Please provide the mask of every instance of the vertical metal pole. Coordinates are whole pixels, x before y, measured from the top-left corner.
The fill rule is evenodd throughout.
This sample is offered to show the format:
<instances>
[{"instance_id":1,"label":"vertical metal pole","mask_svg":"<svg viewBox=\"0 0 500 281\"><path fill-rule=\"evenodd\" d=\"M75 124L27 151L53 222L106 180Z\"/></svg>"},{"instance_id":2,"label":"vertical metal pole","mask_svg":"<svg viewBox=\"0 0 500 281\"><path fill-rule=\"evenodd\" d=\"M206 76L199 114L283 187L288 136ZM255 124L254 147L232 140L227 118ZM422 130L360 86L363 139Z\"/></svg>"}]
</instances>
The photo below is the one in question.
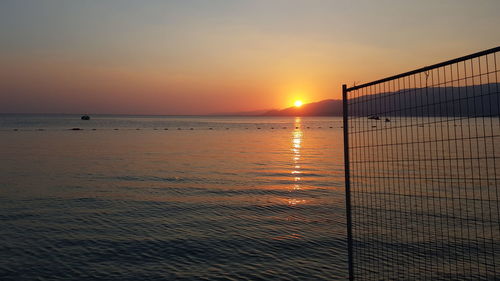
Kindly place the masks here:
<instances>
[{"instance_id":1,"label":"vertical metal pole","mask_svg":"<svg viewBox=\"0 0 500 281\"><path fill-rule=\"evenodd\" d=\"M347 91L347 86L344 84L342 87L343 109L343 123L344 145L344 160L345 182L345 193L346 211L347 233L348 255L348 267L349 279L350 281L354 280L353 263L353 250L352 227L351 202L350 185L350 174L349 151L348 121L348 114Z\"/></svg>"}]
</instances>

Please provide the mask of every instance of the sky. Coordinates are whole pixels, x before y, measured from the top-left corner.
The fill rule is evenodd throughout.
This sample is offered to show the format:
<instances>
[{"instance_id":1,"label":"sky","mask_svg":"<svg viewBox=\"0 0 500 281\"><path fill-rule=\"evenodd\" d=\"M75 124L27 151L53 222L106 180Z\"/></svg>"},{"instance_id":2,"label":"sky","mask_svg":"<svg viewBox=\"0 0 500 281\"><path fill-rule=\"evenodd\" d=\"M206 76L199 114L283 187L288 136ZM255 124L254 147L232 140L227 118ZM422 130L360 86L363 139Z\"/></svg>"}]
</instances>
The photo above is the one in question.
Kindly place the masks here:
<instances>
[{"instance_id":1,"label":"sky","mask_svg":"<svg viewBox=\"0 0 500 281\"><path fill-rule=\"evenodd\" d=\"M306 103L329 99L341 99L341 84L359 84L500 45L500 0L423 0L417 1L395 0L338 0L111 0L0 0L0 113L38 113L190 115L288 108L298 99Z\"/></svg>"}]
</instances>

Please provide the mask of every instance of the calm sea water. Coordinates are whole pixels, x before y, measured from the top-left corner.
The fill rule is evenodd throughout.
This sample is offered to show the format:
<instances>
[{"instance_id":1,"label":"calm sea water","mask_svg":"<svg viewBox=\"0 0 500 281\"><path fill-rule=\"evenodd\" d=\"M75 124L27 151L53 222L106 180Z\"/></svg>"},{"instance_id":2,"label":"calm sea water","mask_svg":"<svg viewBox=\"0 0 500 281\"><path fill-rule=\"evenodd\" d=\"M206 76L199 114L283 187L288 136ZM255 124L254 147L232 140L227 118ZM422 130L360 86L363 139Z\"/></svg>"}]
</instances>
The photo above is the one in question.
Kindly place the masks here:
<instances>
[{"instance_id":1,"label":"calm sea water","mask_svg":"<svg viewBox=\"0 0 500 281\"><path fill-rule=\"evenodd\" d=\"M338 280L347 278L344 222L342 132L340 118L169 117L92 116L91 121L83 121L77 116L0 115L0 280L293 280Z\"/></svg>"}]
</instances>

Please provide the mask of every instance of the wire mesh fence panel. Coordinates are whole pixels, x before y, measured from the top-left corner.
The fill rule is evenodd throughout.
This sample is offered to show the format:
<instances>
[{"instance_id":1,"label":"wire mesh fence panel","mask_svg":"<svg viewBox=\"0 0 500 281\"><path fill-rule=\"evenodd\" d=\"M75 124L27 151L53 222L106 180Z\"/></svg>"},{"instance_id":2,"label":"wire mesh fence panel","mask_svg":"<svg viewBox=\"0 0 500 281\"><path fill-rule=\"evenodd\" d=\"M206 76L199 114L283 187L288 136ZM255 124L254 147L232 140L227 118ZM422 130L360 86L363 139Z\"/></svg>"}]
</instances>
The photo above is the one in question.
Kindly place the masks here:
<instances>
[{"instance_id":1,"label":"wire mesh fence panel","mask_svg":"<svg viewBox=\"0 0 500 281\"><path fill-rule=\"evenodd\" d=\"M485 51L362 85L344 89L344 123L346 159L346 182L350 251L350 278L357 280L489 280L500 279L500 184L500 79L500 46Z\"/></svg>"}]
</instances>

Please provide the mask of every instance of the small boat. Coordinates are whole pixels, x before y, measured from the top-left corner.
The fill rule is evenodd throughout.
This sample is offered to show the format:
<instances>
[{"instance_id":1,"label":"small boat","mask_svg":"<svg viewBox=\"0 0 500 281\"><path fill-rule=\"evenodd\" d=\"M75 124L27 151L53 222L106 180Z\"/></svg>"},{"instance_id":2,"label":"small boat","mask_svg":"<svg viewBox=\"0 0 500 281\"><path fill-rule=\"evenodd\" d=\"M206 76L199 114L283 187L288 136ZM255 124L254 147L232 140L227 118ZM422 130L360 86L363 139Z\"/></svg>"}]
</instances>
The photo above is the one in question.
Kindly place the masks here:
<instances>
[{"instance_id":1,"label":"small boat","mask_svg":"<svg viewBox=\"0 0 500 281\"><path fill-rule=\"evenodd\" d=\"M380 120L380 117L376 115L372 115L367 117L369 118L367 119L376 120Z\"/></svg>"},{"instance_id":2,"label":"small boat","mask_svg":"<svg viewBox=\"0 0 500 281\"><path fill-rule=\"evenodd\" d=\"M90 116L86 115L82 115L84 116L81 116L81 120L90 120Z\"/></svg>"}]
</instances>

